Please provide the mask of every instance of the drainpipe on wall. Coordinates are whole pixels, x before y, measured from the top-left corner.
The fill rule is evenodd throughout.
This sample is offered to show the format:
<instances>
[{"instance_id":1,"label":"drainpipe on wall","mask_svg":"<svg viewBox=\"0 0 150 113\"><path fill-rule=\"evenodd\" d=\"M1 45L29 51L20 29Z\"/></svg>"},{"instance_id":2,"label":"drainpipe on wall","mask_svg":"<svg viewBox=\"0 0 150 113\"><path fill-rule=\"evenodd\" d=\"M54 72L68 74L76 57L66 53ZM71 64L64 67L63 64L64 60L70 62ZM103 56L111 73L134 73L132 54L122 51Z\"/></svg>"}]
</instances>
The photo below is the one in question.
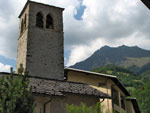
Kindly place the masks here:
<instances>
[{"instance_id":1,"label":"drainpipe on wall","mask_svg":"<svg viewBox=\"0 0 150 113\"><path fill-rule=\"evenodd\" d=\"M43 109L44 107L43 112L44 113L46 113L46 105L52 101L52 98L49 99L51 100L49 100L45 103L43 105Z\"/></svg>"},{"instance_id":2,"label":"drainpipe on wall","mask_svg":"<svg viewBox=\"0 0 150 113\"><path fill-rule=\"evenodd\" d=\"M109 96L108 85L109 80L107 76L106 81L106 87L107 93ZM107 98L108 109L110 109L109 100Z\"/></svg>"},{"instance_id":3,"label":"drainpipe on wall","mask_svg":"<svg viewBox=\"0 0 150 113\"><path fill-rule=\"evenodd\" d=\"M102 101L99 102L102 103L105 99L104 97Z\"/></svg>"},{"instance_id":4,"label":"drainpipe on wall","mask_svg":"<svg viewBox=\"0 0 150 113\"><path fill-rule=\"evenodd\" d=\"M113 90L114 86L116 86L116 84L112 84L111 87L111 97L113 97L113 95L112 88ZM113 98L112 99L112 104L115 104L113 102ZM114 107L113 105L112 107Z\"/></svg>"},{"instance_id":5,"label":"drainpipe on wall","mask_svg":"<svg viewBox=\"0 0 150 113\"><path fill-rule=\"evenodd\" d=\"M115 88L113 87L117 85L115 83L111 85L111 97L114 97L113 96L113 94L112 89ZM113 98L112 99L112 107L114 110L114 103Z\"/></svg>"}]
</instances>

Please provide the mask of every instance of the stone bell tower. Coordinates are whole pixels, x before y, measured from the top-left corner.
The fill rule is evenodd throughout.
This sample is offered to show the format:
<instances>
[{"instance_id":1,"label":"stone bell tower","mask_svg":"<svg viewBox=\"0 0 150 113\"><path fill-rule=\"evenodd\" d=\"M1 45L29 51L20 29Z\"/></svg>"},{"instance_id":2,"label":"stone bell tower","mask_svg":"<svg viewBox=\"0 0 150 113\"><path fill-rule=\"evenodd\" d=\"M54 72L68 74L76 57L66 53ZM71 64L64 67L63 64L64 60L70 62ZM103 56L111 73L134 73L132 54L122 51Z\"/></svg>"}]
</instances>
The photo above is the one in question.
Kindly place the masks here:
<instances>
[{"instance_id":1,"label":"stone bell tower","mask_svg":"<svg viewBox=\"0 0 150 113\"><path fill-rule=\"evenodd\" d=\"M62 13L64 9L62 8L57 7L31 1L28 1L24 7L22 11L19 16L20 20L19 30L18 47L17 61L17 65L16 69L18 69L21 63L23 66L28 72L30 77L31 76L40 77L45 78L63 80L64 78L64 56L63 39L64 41L63 34L63 22Z\"/></svg>"}]
</instances>

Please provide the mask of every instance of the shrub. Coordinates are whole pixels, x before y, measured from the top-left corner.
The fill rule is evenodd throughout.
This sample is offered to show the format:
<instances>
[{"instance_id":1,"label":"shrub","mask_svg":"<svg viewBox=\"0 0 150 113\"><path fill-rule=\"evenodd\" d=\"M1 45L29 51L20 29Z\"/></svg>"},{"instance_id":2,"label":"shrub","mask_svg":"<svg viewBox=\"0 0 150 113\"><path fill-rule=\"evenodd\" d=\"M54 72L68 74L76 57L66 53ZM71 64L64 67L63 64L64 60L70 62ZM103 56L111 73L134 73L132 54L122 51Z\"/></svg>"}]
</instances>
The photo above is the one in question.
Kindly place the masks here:
<instances>
[{"instance_id":1,"label":"shrub","mask_svg":"<svg viewBox=\"0 0 150 113\"><path fill-rule=\"evenodd\" d=\"M22 64L19 70L19 75L14 76L13 70L11 68L11 75L6 76L2 76L2 78L0 80L0 113L33 113L34 111L34 107L35 107L34 103L34 99L32 95L31 90L28 86L29 84L29 80L26 72L23 74L22 75L23 71Z\"/></svg>"},{"instance_id":2,"label":"shrub","mask_svg":"<svg viewBox=\"0 0 150 113\"><path fill-rule=\"evenodd\" d=\"M67 113L102 113L102 109L101 111L102 108L99 102L95 105L91 106L87 106L86 104L82 103L81 102L80 106L75 105L71 104L73 105L67 105L69 104L66 105L67 111Z\"/></svg>"}]
</instances>

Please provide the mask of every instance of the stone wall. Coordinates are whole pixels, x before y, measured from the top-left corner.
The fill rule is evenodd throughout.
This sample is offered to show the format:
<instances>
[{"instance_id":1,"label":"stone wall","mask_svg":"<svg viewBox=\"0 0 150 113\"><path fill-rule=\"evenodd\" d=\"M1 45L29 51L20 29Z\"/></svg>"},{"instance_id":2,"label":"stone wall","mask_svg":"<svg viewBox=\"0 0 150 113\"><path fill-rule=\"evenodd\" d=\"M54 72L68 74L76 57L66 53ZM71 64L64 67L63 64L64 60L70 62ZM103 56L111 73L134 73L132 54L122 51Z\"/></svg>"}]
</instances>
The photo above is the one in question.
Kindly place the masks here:
<instances>
[{"instance_id":1,"label":"stone wall","mask_svg":"<svg viewBox=\"0 0 150 113\"><path fill-rule=\"evenodd\" d=\"M29 18L29 5L27 5L26 10L25 8L24 12L20 18L19 30L18 37L18 43L17 54L17 58L16 71L20 66L20 64L23 64L23 67L26 68L26 62L27 54L27 50L28 36L28 26L29 20L28 22ZM21 33L22 21L25 25L26 24L25 27L24 27L22 32ZM24 22L25 16L26 14L26 22L25 24Z\"/></svg>"},{"instance_id":2,"label":"stone wall","mask_svg":"<svg viewBox=\"0 0 150 113\"><path fill-rule=\"evenodd\" d=\"M17 65L19 65L19 63L23 63L29 74L31 76L41 77L46 78L63 80L64 76L64 59L63 34L63 24L62 13L63 9L52 6L47 5L34 2L30 2L28 3L29 7L29 16L28 29L27 33L23 34L21 38L23 39L18 41L18 50ZM39 11L43 16L44 28L42 28L36 27L36 15ZM52 15L54 28L52 29L46 29L46 17L48 14ZM26 12L25 9L21 16L25 15Z\"/></svg>"}]
</instances>

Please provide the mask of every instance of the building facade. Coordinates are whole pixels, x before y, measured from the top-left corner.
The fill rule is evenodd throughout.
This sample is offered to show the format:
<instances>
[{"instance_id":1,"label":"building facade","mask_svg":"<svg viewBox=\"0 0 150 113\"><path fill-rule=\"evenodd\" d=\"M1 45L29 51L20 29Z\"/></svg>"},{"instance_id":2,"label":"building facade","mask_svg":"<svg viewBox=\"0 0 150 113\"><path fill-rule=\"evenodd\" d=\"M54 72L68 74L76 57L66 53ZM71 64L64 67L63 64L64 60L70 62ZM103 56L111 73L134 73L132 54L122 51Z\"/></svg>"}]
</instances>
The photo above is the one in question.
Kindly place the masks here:
<instances>
[{"instance_id":1,"label":"building facade","mask_svg":"<svg viewBox=\"0 0 150 113\"><path fill-rule=\"evenodd\" d=\"M98 100L102 103L103 108L103 112L105 113L109 112L110 113L113 111L115 111L115 113L140 113L139 107L138 106L135 100L134 102L134 104L132 99L128 99L129 96L131 96L124 86L123 85L118 79L116 76L99 73L91 72L77 69L69 68L65 68L65 74L67 81L78 82L82 83L86 83L90 86L111 96L111 98L105 98L104 100L102 99Z\"/></svg>"},{"instance_id":2,"label":"building facade","mask_svg":"<svg viewBox=\"0 0 150 113\"><path fill-rule=\"evenodd\" d=\"M63 21L62 14L64 9L57 7L31 1L28 0L19 16L20 20L19 31L18 44L17 65L16 69L18 69L21 63L28 72L30 81L30 86L32 86L32 91L35 96L36 113L66 113L66 104L72 104L79 105L83 102L89 106L97 103L98 102L102 103L103 113L107 113L107 112L111 113L114 111L124 113L139 113L134 106L135 101L131 101L130 99L126 100L127 96L131 96L128 92L118 79L114 76L108 75L89 72L86 71L67 68L64 70L64 46L63 42L64 38L63 27ZM9 73L0 73L0 74L5 75L9 75Z\"/></svg>"},{"instance_id":3,"label":"building facade","mask_svg":"<svg viewBox=\"0 0 150 113\"><path fill-rule=\"evenodd\" d=\"M63 26L62 13L64 9L39 3L28 1L19 16L20 20L19 33L18 44L17 61L17 65L16 69L18 69L21 63L23 66L28 72L30 76L37 76L45 78L49 78L54 79L63 80L64 75L64 58L63 39L64 41L63 34Z\"/></svg>"}]
</instances>

